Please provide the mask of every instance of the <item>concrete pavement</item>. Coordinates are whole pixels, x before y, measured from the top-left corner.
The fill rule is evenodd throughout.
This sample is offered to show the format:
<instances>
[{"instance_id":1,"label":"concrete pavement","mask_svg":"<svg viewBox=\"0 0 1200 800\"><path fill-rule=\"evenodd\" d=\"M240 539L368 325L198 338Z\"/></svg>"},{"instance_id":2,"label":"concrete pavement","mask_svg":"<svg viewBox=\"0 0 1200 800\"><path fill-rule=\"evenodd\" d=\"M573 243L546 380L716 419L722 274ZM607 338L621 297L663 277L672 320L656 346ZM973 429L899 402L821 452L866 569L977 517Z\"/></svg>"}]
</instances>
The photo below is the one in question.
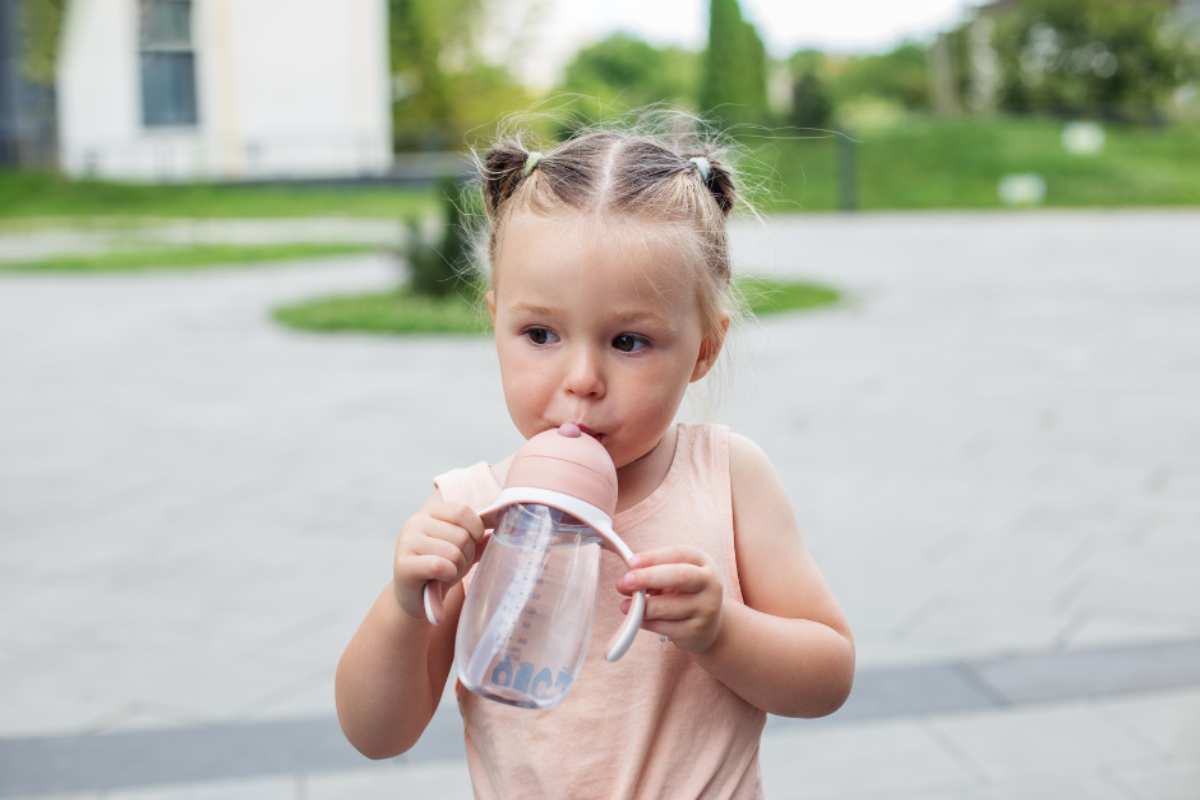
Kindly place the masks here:
<instances>
[{"instance_id":1,"label":"concrete pavement","mask_svg":"<svg viewBox=\"0 0 1200 800\"><path fill-rule=\"evenodd\" d=\"M780 469L812 548L856 629L863 679L844 713L824 722L772 721L762 751L770 797L1200 797L1200 595L1192 588L1200 547L1200 359L1200 244L1197 212L1049 212L1036 214L812 216L734 227L735 260L742 269L821 278L850 290L841 309L759 322L738 333L716 416L760 442ZM486 340L302 336L272 326L268 306L315 293L385 286L394 276L387 261L366 257L308 266L129 276L0 275L0 486L0 600L5 608L0 678L0 796L212 797L352 797L470 793L454 742L456 711L444 703L423 751L388 764L361 763L332 729L331 671L341 648L388 574L392 537L438 470L507 453L519 443L504 412L493 355ZM174 742L198 758L137 758L152 742ZM260 755L246 766L221 748L231 740ZM703 416L704 396L685 415Z\"/></svg>"},{"instance_id":2,"label":"concrete pavement","mask_svg":"<svg viewBox=\"0 0 1200 800\"><path fill-rule=\"evenodd\" d=\"M31 225L0 221L0 263L15 261L31 261L54 257L92 254L98 251L127 250L151 247L212 244L235 245L257 245L277 243L335 243L348 242L397 247L406 239L405 226L398 220L343 218L280 218L276 219L213 219L163 220L158 222L107 220L97 223L80 221L71 229L52 228L47 222L37 222Z\"/></svg>"}]
</instances>

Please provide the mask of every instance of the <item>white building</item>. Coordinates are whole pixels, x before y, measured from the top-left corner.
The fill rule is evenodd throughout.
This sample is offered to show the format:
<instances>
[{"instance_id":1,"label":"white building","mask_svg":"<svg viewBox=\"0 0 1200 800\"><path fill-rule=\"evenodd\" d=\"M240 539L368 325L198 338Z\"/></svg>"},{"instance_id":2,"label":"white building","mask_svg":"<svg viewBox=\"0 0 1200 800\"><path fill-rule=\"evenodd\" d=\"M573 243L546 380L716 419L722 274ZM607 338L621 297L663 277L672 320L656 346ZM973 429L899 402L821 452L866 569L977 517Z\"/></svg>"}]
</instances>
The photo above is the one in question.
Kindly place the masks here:
<instances>
[{"instance_id":1,"label":"white building","mask_svg":"<svg viewBox=\"0 0 1200 800\"><path fill-rule=\"evenodd\" d=\"M392 164L387 0L70 0L63 23L58 62L57 101L61 168L69 175L155 180L222 179L356 175L383 172Z\"/></svg>"}]
</instances>

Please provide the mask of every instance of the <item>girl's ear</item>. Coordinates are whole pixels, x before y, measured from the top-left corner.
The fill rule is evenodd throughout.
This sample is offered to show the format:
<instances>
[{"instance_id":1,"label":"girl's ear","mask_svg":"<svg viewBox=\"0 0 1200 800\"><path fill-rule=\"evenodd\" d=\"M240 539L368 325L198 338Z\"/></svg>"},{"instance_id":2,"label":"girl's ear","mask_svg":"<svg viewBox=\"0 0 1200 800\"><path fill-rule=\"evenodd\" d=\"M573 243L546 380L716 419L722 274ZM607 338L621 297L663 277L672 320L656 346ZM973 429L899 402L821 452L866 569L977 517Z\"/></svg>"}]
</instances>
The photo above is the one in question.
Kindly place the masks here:
<instances>
[{"instance_id":1,"label":"girl's ear","mask_svg":"<svg viewBox=\"0 0 1200 800\"><path fill-rule=\"evenodd\" d=\"M721 351L730 323L729 315L725 314L721 316L720 327L720 333L705 337L701 344L698 357L688 382L694 382L704 377L714 364Z\"/></svg>"},{"instance_id":2,"label":"girl's ear","mask_svg":"<svg viewBox=\"0 0 1200 800\"><path fill-rule=\"evenodd\" d=\"M494 329L496 316L496 307L495 294L494 290L487 290L485 297L492 325Z\"/></svg>"}]
</instances>

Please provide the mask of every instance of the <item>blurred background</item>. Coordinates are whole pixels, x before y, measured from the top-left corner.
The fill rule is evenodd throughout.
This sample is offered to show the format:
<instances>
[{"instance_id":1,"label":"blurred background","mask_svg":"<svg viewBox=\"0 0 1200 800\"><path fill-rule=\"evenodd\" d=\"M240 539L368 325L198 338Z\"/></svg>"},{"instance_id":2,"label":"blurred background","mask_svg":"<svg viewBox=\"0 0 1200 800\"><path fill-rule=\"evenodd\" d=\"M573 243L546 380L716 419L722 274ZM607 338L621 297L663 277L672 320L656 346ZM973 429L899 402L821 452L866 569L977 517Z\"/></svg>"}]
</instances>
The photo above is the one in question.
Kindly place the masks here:
<instances>
[{"instance_id":1,"label":"blurred background","mask_svg":"<svg viewBox=\"0 0 1200 800\"><path fill-rule=\"evenodd\" d=\"M587 126L626 120L644 108L678 109L731 148L750 205L729 225L736 273L757 320L739 333L717 418L761 441L783 476L811 545L856 630L860 669L852 701L825 721L771 719L761 752L768 797L1200 797L1200 422L1200 3L1195 0L1023 0L572 2L556 0L0 0L0 770L0 797L280 797L469 796L458 714L449 695L418 747L396 760L369 763L343 741L333 713L332 673L341 649L389 575L392 539L438 473L516 448L477 296L483 279L471 258L471 154L514 125L545 147Z\"/></svg>"},{"instance_id":2,"label":"blurred background","mask_svg":"<svg viewBox=\"0 0 1200 800\"><path fill-rule=\"evenodd\" d=\"M4 47L0 139L6 219L82 215L234 216L230 202L248 203L244 212L273 215L322 211L387 217L426 195L400 189L448 171L445 155L487 143L506 116L523 112L535 132L550 139L653 103L695 112L742 140L774 181L762 201L770 210L985 208L1019 201L1057 206L1194 204L1197 181L1188 147L1200 114L1196 85L1195 2L1098 3L1075 0L976 3L930 0L902 10L864 3L812 10L767 3L666 3L649 10L627 3L569 5L545 0L354 3L341 10L308 2L285 13L267 3L82 3L5 1L1 19ZM207 205L201 188L304 180L391 189L345 196L311 192L291 206L272 194L220 191ZM998 183L1017 174L1037 179L1042 191L998 191Z\"/></svg>"}]
</instances>

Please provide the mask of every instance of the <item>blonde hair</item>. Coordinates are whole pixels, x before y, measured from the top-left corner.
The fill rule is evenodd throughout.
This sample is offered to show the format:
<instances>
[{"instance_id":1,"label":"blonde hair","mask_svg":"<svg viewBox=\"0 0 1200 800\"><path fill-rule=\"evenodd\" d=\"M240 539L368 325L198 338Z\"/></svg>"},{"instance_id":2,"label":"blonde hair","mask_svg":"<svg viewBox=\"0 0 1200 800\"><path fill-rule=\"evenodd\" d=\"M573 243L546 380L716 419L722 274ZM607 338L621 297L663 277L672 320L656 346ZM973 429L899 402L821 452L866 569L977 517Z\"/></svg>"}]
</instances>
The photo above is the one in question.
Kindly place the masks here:
<instances>
[{"instance_id":1,"label":"blonde hair","mask_svg":"<svg viewBox=\"0 0 1200 800\"><path fill-rule=\"evenodd\" d=\"M682 131L680 121L695 122L680 113L665 115L674 131L665 134L613 128L593 129L577 134L544 152L525 146L522 135L506 135L493 144L477 162L486 221L484 256L488 265L494 264L507 219L518 209L546 215L562 209L585 213L603 213L677 225L689 233L696 276L704 337L723 337L723 320L740 317L744 306L733 285L725 222L739 201L725 148L701 139L690 124Z\"/></svg>"}]
</instances>

